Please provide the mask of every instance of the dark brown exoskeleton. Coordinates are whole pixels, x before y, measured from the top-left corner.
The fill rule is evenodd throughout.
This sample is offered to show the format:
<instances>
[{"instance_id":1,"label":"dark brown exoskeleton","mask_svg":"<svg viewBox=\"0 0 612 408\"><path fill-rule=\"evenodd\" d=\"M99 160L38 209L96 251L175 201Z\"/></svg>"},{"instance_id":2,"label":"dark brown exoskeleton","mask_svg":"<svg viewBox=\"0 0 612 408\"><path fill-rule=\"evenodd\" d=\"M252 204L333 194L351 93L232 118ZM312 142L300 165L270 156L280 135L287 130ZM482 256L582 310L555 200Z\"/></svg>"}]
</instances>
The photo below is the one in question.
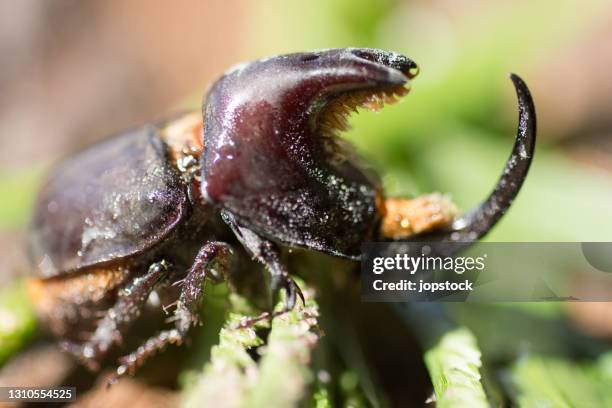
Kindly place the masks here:
<instances>
[{"instance_id":1,"label":"dark brown exoskeleton","mask_svg":"<svg viewBox=\"0 0 612 408\"><path fill-rule=\"evenodd\" d=\"M41 317L65 348L93 370L136 318L153 292L178 288L173 326L152 337L131 354L121 359L117 374L131 373L149 356L170 343L181 343L192 325L197 322L205 278L223 276L235 261L258 260L269 274L272 290L285 290L285 308L292 309L300 292L281 260L282 248L300 247L358 261L363 241L418 239L423 240L473 242L488 232L507 210L525 179L535 148L535 112L528 89L521 79L512 74L519 101L519 126L514 148L500 179L490 197L473 210L459 216L449 200L437 194L411 199L385 198L377 176L360 168L355 154L335 136L344 129L349 111L361 106L377 109L407 92L406 84L417 74L416 64L406 57L391 52L369 49L335 49L273 57L238 66L223 75L211 88L204 102L204 116L191 112L161 123L147 125L105 140L60 163L49 176L36 201L29 238L30 255L40 277L30 280L29 291Z\"/></svg>"}]
</instances>

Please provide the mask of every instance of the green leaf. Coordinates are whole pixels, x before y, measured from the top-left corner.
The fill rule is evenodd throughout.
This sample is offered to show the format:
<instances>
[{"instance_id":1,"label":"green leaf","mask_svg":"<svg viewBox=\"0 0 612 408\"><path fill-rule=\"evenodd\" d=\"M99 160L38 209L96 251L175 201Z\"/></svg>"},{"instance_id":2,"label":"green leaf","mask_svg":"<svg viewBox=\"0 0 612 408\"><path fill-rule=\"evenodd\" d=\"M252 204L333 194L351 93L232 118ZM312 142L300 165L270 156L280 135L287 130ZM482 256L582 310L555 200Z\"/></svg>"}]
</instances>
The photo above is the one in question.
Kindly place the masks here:
<instances>
[{"instance_id":1,"label":"green leaf","mask_svg":"<svg viewBox=\"0 0 612 408\"><path fill-rule=\"evenodd\" d=\"M298 306L290 312L273 319L271 331L266 345L261 351L262 359L259 365L259 377L256 385L251 388L245 399L245 407L294 407L305 395L308 386L313 380L314 376L310 369L311 353L319 338L317 326L318 308L308 295L307 305L303 309Z\"/></svg>"},{"instance_id":2,"label":"green leaf","mask_svg":"<svg viewBox=\"0 0 612 408\"><path fill-rule=\"evenodd\" d=\"M612 352L600 357L594 364L584 364L538 355L533 355L522 358L511 368L511 379L514 390L511 395L516 403L523 407L531 408L550 407L612 407L612 378L610 369L612 365Z\"/></svg>"},{"instance_id":3,"label":"green leaf","mask_svg":"<svg viewBox=\"0 0 612 408\"><path fill-rule=\"evenodd\" d=\"M36 330L37 324L35 315L32 307L28 300L25 285L23 281L17 281L4 288L0 289L0 367L15 353L21 349L33 336Z\"/></svg>"},{"instance_id":4,"label":"green leaf","mask_svg":"<svg viewBox=\"0 0 612 408\"><path fill-rule=\"evenodd\" d=\"M440 408L447 407L469 407L476 408L489 406L481 380L480 368L482 364L481 359L481 353L476 343L476 339L468 329L458 328L443 335L438 342L425 353L425 362L431 377L437 401L436 406Z\"/></svg>"},{"instance_id":5,"label":"green leaf","mask_svg":"<svg viewBox=\"0 0 612 408\"><path fill-rule=\"evenodd\" d=\"M245 303L241 297L233 295L233 307L220 334L219 343L212 348L210 360L184 393L184 407L214 406L241 407L293 407L305 397L314 376L310 368L311 353L319 338L317 322L318 307L313 298L313 291L300 282L306 301L305 308L298 304L292 311L275 316L270 324L268 320L263 319L248 327L243 327L242 322L252 316L253 311L245 311ZM271 330L265 342L263 333L269 328ZM323 405L325 396L320 394L317 400ZM254 359L252 354L258 354L261 359ZM277 310L283 305L280 301Z\"/></svg>"}]
</instances>

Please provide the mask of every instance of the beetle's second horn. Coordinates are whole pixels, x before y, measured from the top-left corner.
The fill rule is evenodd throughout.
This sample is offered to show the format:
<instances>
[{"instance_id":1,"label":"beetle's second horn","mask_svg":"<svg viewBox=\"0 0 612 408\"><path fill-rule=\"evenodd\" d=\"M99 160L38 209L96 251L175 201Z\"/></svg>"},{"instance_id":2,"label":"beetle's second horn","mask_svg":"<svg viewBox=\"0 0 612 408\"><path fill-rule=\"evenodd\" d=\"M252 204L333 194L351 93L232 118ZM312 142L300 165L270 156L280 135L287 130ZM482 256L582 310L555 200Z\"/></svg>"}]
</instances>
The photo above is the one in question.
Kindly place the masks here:
<instances>
[{"instance_id":1,"label":"beetle's second horn","mask_svg":"<svg viewBox=\"0 0 612 408\"><path fill-rule=\"evenodd\" d=\"M534 153L536 137L536 115L533 101L529 90L523 80L515 74L511 74L510 77L515 87L518 99L519 115L518 128L514 145L510 156L498 181L490 195L479 205L454 219L447 228L433 232L412 236L410 241L457 242L466 245L454 245L450 250L454 252L459 248L465 248L488 233L507 211L520 190L528 173Z\"/></svg>"},{"instance_id":2,"label":"beetle's second horn","mask_svg":"<svg viewBox=\"0 0 612 408\"><path fill-rule=\"evenodd\" d=\"M511 74L510 77L515 87L518 99L519 115L518 129L513 149L501 175L494 189L487 199L475 208L454 220L451 230L444 238L448 240L467 242L477 240L489 232L509 208L520 190L528 173L532 160L535 148L536 132L536 116L534 104L529 90L523 80L515 74Z\"/></svg>"}]
</instances>

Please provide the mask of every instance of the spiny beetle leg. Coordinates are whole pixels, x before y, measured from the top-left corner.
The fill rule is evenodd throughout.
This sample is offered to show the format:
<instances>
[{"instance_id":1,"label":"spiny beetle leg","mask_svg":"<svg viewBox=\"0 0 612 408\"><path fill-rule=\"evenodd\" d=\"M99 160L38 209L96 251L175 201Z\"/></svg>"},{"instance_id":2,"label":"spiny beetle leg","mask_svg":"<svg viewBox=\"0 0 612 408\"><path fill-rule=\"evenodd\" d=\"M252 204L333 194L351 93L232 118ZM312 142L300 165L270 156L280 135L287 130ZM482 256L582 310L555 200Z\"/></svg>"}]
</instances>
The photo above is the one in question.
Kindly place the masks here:
<instances>
[{"instance_id":1,"label":"spiny beetle leg","mask_svg":"<svg viewBox=\"0 0 612 408\"><path fill-rule=\"evenodd\" d=\"M272 242L262 237L246 227L241 226L230 212L226 211L222 211L222 216L224 220L230 227L238 239L242 244L252 255L256 259L265 266L266 271L270 274L271 282L271 288L274 299L279 289L283 289L285 293L284 311L292 310L295 305L298 296L305 305L305 300L300 288L290 276L285 266L280 260L280 253L277 246Z\"/></svg>"},{"instance_id":2,"label":"spiny beetle leg","mask_svg":"<svg viewBox=\"0 0 612 408\"><path fill-rule=\"evenodd\" d=\"M120 333L130 325L141 313L151 292L164 280L169 276L169 264L163 260L151 265L145 275L137 277L130 281L128 285L120 290L117 302L105 315L99 322L94 333L91 338L82 344L65 341L60 344L61 348L75 356L89 368L95 370L99 368L99 363L104 357L112 345L121 342Z\"/></svg>"},{"instance_id":3,"label":"spiny beetle leg","mask_svg":"<svg viewBox=\"0 0 612 408\"><path fill-rule=\"evenodd\" d=\"M119 359L120 366L116 369L116 374L109 380L109 384L113 383L120 377L126 374L133 374L147 359L163 349L169 344L179 344L183 343L191 326L199 322L199 309L204 293L204 284L208 273L214 268L218 270L218 274L223 276L227 275L234 252L229 245L223 242L208 242L200 249L181 286L181 293L172 319L175 323L175 328L162 331L148 339L133 352Z\"/></svg>"}]
</instances>

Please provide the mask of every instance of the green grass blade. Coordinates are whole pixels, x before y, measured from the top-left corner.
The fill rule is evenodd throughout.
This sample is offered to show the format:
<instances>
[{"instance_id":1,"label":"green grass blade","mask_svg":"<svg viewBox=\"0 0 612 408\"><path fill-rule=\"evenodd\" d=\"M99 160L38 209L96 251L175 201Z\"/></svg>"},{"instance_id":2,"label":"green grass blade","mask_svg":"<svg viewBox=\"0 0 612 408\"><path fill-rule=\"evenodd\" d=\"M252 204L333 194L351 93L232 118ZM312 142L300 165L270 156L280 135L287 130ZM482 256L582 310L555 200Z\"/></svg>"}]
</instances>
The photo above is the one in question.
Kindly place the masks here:
<instances>
[{"instance_id":1,"label":"green grass blade","mask_svg":"<svg viewBox=\"0 0 612 408\"><path fill-rule=\"evenodd\" d=\"M608 353L599 358L594 364L581 364L566 360L538 355L533 355L522 358L511 369L511 381L514 388L511 394L515 403L522 407L532 408L547 407L612 407L612 354Z\"/></svg>"},{"instance_id":2,"label":"green grass blade","mask_svg":"<svg viewBox=\"0 0 612 408\"><path fill-rule=\"evenodd\" d=\"M438 408L449 407L469 407L476 408L489 406L481 380L480 368L482 364L481 359L481 353L476 343L476 339L470 331L464 328L458 328L443 335L438 342L425 353L425 360L434 388Z\"/></svg>"}]
</instances>

